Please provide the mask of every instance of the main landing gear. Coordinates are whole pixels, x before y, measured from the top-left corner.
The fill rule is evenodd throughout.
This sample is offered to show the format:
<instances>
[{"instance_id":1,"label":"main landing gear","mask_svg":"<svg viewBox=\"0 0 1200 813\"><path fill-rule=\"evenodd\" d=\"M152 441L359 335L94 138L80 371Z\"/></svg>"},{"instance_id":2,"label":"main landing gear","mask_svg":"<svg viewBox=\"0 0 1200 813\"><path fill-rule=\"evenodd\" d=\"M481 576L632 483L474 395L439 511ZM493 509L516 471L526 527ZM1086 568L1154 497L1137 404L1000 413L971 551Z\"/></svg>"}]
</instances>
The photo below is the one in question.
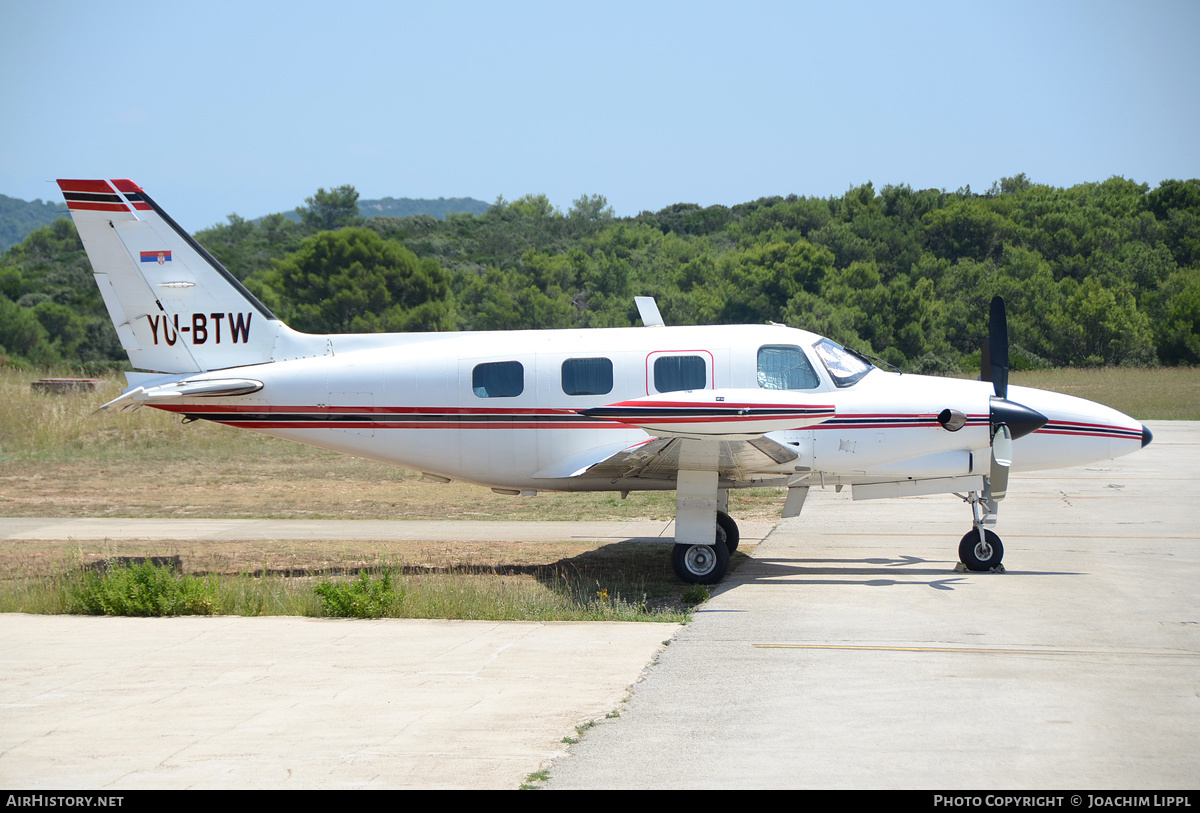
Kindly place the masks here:
<instances>
[{"instance_id":1,"label":"main landing gear","mask_svg":"<svg viewBox=\"0 0 1200 813\"><path fill-rule=\"evenodd\" d=\"M741 534L736 523L725 511L717 511L714 529L714 544L699 544L677 543L672 548L672 566L678 578L686 583L707 585L721 582L728 570L732 555L737 549Z\"/></svg>"},{"instance_id":2,"label":"main landing gear","mask_svg":"<svg viewBox=\"0 0 1200 813\"><path fill-rule=\"evenodd\" d=\"M724 511L718 510L716 516L717 530L718 528L717 538L719 542L720 538L720 533L723 529L725 536L725 544L731 556L737 550L740 539L740 535L738 527L735 521Z\"/></svg>"}]
</instances>

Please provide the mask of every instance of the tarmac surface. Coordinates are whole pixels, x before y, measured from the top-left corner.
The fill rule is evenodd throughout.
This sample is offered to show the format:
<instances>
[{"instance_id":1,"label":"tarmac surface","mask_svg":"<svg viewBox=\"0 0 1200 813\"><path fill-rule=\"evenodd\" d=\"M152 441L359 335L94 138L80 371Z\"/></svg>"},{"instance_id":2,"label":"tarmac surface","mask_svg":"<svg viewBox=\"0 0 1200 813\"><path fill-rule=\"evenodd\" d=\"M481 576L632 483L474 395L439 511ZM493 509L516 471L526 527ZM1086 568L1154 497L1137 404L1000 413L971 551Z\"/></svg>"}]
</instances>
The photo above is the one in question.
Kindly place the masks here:
<instances>
[{"instance_id":1,"label":"tarmac surface","mask_svg":"<svg viewBox=\"0 0 1200 813\"><path fill-rule=\"evenodd\" d=\"M852 503L848 493L813 492L801 517L783 522L671 643L615 720L604 720L551 769L551 788L664 788L1189 789L1200 784L1200 469L1200 422L1151 422L1154 443L1135 454L1083 468L1012 476L997 530L1006 545L1005 574L954 572L958 539L969 529L969 507L949 495Z\"/></svg>"},{"instance_id":2,"label":"tarmac surface","mask_svg":"<svg viewBox=\"0 0 1200 813\"><path fill-rule=\"evenodd\" d=\"M1136 454L1084 468L1013 476L997 529L1006 547L1005 574L955 572L957 542L969 527L970 509L951 495L851 503L850 492L813 491L801 517L782 522L757 545L689 625L376 621L269 618L125 619L0 615L0 786L8 788L166 788L515 787L532 772L548 768L551 788L833 787L838 788L1192 788L1200 774L1200 546L1200 423L1156 422L1154 443ZM485 523L385 523L403 538L615 538L663 538L664 524ZM165 530L126 520L87 531L78 520L0 519L0 539L135 535L168 539L251 538L225 520L171 521ZM377 523L336 522L335 538L387 538ZM264 522L262 532L278 539L330 532L308 521L284 535L279 521ZM561 740L591 720L597 721L569 750ZM746 524L748 542L770 530Z\"/></svg>"}]
</instances>

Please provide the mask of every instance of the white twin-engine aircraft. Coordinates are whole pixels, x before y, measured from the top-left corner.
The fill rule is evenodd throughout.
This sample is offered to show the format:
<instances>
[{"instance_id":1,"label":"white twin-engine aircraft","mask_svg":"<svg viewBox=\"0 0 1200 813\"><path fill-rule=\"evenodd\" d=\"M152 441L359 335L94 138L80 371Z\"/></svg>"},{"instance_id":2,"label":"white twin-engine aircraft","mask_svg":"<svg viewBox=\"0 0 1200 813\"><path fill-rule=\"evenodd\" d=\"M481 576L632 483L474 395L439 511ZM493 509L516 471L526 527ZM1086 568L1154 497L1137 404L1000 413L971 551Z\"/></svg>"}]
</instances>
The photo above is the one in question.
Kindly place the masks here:
<instances>
[{"instance_id":1,"label":"white twin-engine aircraft","mask_svg":"<svg viewBox=\"0 0 1200 813\"><path fill-rule=\"evenodd\" d=\"M127 373L129 388L103 408L131 410L147 406L416 469L437 482L458 478L514 495L551 491L676 490L674 569L684 582L711 584L724 578L740 533L726 511L730 488L786 486L785 517L797 516L812 485L852 486L854 500L954 492L971 505L974 526L960 540L959 559L970 570L997 569L1004 553L993 527L1010 472L1074 466L1131 453L1151 442L1150 430L1113 409L1079 398L1009 385L1006 317L1002 300L993 300L982 382L887 373L834 341L784 325L665 327L652 299L637 298L644 328L446 333L317 335L300 334L281 322L131 180L59 180L118 335L138 373Z\"/></svg>"}]
</instances>

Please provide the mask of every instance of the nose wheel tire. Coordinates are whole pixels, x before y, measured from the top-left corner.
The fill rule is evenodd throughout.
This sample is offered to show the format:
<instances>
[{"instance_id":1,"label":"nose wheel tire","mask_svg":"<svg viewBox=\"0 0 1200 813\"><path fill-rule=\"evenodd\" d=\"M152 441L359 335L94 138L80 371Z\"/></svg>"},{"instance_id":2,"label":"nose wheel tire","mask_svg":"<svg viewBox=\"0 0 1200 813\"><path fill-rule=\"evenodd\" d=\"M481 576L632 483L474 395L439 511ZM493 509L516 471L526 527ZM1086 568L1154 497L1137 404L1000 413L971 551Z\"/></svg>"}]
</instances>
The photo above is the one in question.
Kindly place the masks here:
<instances>
[{"instance_id":1,"label":"nose wheel tire","mask_svg":"<svg viewBox=\"0 0 1200 813\"><path fill-rule=\"evenodd\" d=\"M963 565L970 571L983 572L991 570L1000 565L1004 552L1000 539L997 534L989 530L984 530L982 540L979 529L972 529L961 539L959 547L959 558Z\"/></svg>"},{"instance_id":2,"label":"nose wheel tire","mask_svg":"<svg viewBox=\"0 0 1200 813\"><path fill-rule=\"evenodd\" d=\"M682 543L673 545L672 556L672 566L678 578L682 581L692 584L715 584L721 581L728 571L731 557L726 543L724 530L718 524L715 544L707 545Z\"/></svg>"}]
</instances>

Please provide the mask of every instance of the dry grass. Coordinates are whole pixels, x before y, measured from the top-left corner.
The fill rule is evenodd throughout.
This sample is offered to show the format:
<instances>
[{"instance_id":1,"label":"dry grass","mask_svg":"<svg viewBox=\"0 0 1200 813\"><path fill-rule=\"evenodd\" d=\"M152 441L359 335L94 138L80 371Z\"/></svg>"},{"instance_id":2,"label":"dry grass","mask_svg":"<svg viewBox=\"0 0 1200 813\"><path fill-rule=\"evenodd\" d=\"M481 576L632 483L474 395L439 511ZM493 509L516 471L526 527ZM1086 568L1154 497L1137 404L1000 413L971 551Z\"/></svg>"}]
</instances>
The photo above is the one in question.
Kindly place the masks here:
<instances>
[{"instance_id":1,"label":"dry grass","mask_svg":"<svg viewBox=\"0 0 1200 813\"><path fill-rule=\"evenodd\" d=\"M1103 403L1140 420L1200 420L1200 368L1129 368L1061 369L1019 372L1011 374L1011 384L1046 389Z\"/></svg>"}]
</instances>

